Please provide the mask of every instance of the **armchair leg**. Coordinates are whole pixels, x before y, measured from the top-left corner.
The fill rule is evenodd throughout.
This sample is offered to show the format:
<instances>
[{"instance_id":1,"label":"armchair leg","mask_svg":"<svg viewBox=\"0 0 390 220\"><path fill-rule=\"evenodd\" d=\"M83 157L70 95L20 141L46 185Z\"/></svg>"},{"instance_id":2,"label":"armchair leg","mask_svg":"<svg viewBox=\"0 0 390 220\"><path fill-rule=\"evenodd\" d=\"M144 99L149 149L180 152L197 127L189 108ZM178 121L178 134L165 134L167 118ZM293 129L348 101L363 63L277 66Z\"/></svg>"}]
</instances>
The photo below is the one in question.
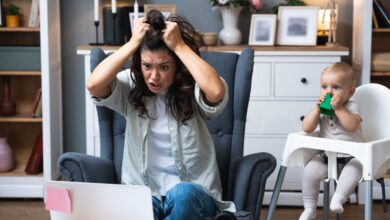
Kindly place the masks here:
<instances>
[{"instance_id":1,"label":"armchair leg","mask_svg":"<svg viewBox=\"0 0 390 220\"><path fill-rule=\"evenodd\" d=\"M329 181L331 180L325 180L324 182L323 199L323 220L328 220L329 214L329 190L330 192L329 187L330 185Z\"/></svg>"},{"instance_id":2,"label":"armchair leg","mask_svg":"<svg viewBox=\"0 0 390 220\"><path fill-rule=\"evenodd\" d=\"M274 191L272 195L271 200L266 218L266 220L272 220L273 213L276 207L277 202L280 192L282 184L284 180L285 172L286 174L287 167L283 166L280 166L280 167L276 183L275 184Z\"/></svg>"},{"instance_id":3,"label":"armchair leg","mask_svg":"<svg viewBox=\"0 0 390 220\"><path fill-rule=\"evenodd\" d=\"M366 194L365 201L365 220L371 220L372 218L372 195L373 191L372 184L373 186L372 180L369 180L365 181Z\"/></svg>"}]
</instances>

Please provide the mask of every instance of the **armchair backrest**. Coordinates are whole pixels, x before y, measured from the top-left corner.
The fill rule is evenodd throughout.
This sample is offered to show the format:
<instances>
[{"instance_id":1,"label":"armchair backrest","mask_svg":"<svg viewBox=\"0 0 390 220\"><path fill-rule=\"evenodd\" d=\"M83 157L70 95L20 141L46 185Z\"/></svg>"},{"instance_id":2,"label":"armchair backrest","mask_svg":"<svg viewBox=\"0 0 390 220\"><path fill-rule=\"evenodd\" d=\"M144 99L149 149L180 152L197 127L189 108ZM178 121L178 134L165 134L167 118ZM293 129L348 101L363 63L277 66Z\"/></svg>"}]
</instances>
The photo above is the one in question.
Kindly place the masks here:
<instances>
[{"instance_id":1,"label":"armchair backrest","mask_svg":"<svg viewBox=\"0 0 390 220\"><path fill-rule=\"evenodd\" d=\"M254 53L252 49L246 48L240 54L221 52L202 52L201 56L216 69L219 74L224 78L228 85L229 91L229 101L225 110L221 115L207 122L208 127L214 141L221 178L224 196L223 194L224 199L231 199L233 191L233 181L232 172L234 172L237 161L243 156L243 152L245 128L246 116L250 93L253 68ZM117 113L105 107L97 107L100 135L101 156L113 160L115 169L116 181L120 183L121 175L121 167L123 155L125 124L124 118ZM100 48L94 48L91 52L91 72L107 55Z\"/></svg>"},{"instance_id":2,"label":"armchair backrest","mask_svg":"<svg viewBox=\"0 0 390 220\"><path fill-rule=\"evenodd\" d=\"M243 151L247 110L250 95L254 56L253 50L249 48L245 48L240 54L221 52L205 52L201 54L206 61L215 68L228 84L229 92L229 100L225 109L222 114L215 118L206 122L214 142L223 190L223 199L232 199L233 181L233 173L236 167L237 162L243 155Z\"/></svg>"},{"instance_id":3,"label":"armchair backrest","mask_svg":"<svg viewBox=\"0 0 390 220\"><path fill-rule=\"evenodd\" d=\"M359 104L360 112L362 118L362 122L363 134L366 141L370 141L377 140L384 138L390 138L390 90L386 87L379 84L371 83L362 85L357 88L355 93L351 99Z\"/></svg>"}]
</instances>

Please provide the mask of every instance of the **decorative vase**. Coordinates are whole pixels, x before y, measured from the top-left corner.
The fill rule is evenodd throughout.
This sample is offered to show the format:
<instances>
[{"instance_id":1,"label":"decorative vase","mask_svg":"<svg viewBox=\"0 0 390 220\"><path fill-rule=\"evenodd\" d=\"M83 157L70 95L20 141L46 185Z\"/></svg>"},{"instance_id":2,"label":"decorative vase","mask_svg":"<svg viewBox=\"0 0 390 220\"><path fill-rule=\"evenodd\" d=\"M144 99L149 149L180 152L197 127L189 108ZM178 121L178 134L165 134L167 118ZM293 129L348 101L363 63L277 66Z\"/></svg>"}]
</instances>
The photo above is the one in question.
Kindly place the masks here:
<instances>
[{"instance_id":1,"label":"decorative vase","mask_svg":"<svg viewBox=\"0 0 390 220\"><path fill-rule=\"evenodd\" d=\"M1 101L0 102L0 115L7 116L11 116L16 114L16 107L15 103L12 99L11 96L10 81L9 76L4 76L3 79L3 96Z\"/></svg>"},{"instance_id":2,"label":"decorative vase","mask_svg":"<svg viewBox=\"0 0 390 220\"><path fill-rule=\"evenodd\" d=\"M219 36L223 43L227 45L236 45L241 43L242 37L241 31L237 28L238 18L238 17L240 13L243 8L242 6L239 6L235 7L219 7L220 12L221 12L223 23L223 29L220 31Z\"/></svg>"},{"instance_id":3,"label":"decorative vase","mask_svg":"<svg viewBox=\"0 0 390 220\"><path fill-rule=\"evenodd\" d=\"M6 27L20 27L20 19L19 15L6 15Z\"/></svg>"},{"instance_id":4,"label":"decorative vase","mask_svg":"<svg viewBox=\"0 0 390 220\"><path fill-rule=\"evenodd\" d=\"M12 150L7 141L7 138L3 137L0 137L0 172L6 172L12 170L14 166L13 159L13 155Z\"/></svg>"}]
</instances>

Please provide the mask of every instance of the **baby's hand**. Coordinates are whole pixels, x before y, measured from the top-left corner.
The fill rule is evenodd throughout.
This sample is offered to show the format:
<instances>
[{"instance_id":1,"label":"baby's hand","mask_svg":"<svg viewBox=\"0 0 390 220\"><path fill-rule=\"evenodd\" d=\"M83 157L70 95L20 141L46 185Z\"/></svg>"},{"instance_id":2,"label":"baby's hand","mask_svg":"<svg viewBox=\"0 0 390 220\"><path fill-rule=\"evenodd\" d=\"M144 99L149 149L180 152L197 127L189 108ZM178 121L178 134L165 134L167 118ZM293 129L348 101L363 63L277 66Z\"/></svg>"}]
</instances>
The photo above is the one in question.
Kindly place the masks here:
<instances>
[{"instance_id":1,"label":"baby's hand","mask_svg":"<svg viewBox=\"0 0 390 220\"><path fill-rule=\"evenodd\" d=\"M332 97L331 101L330 105L331 104L333 110L335 110L335 111L341 108L342 108L343 104L341 101L340 97L336 95Z\"/></svg>"},{"instance_id":2,"label":"baby's hand","mask_svg":"<svg viewBox=\"0 0 390 220\"><path fill-rule=\"evenodd\" d=\"M317 101L316 104L319 110L320 103L321 104L324 100L326 95L321 95Z\"/></svg>"}]
</instances>

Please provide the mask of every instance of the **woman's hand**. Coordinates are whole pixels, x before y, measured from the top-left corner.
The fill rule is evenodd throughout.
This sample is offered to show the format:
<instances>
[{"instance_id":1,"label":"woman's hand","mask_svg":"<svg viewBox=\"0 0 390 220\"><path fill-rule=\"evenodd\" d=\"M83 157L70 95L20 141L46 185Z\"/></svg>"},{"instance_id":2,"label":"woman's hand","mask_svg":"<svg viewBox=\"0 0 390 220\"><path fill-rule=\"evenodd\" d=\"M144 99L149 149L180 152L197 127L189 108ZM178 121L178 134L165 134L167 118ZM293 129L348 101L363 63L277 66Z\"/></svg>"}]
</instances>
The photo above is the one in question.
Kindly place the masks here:
<instances>
[{"instance_id":1,"label":"woman's hand","mask_svg":"<svg viewBox=\"0 0 390 220\"><path fill-rule=\"evenodd\" d=\"M133 21L134 23L132 32L132 36L131 41L136 44L139 45L140 45L146 33L150 28L150 25L145 21L147 20L146 17L140 17L142 18L138 18Z\"/></svg>"},{"instance_id":2,"label":"woman's hand","mask_svg":"<svg viewBox=\"0 0 390 220\"><path fill-rule=\"evenodd\" d=\"M166 29L164 30L163 39L166 45L174 52L176 47L184 44L178 24L175 22L167 21L166 24Z\"/></svg>"}]
</instances>

